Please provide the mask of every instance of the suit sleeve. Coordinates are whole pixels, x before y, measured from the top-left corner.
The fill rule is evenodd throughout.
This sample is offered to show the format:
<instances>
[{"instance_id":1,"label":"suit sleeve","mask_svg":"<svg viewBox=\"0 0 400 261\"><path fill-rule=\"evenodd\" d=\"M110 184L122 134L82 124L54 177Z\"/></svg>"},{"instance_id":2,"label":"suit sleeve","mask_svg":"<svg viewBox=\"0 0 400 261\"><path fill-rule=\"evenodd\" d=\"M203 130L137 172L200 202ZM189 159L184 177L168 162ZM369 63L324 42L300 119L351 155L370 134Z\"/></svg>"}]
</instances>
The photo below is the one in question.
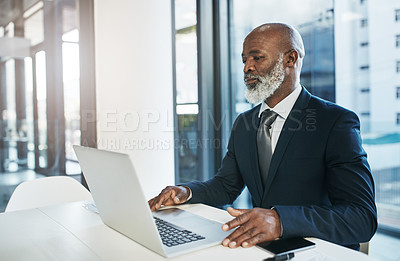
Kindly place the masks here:
<instances>
[{"instance_id":1,"label":"suit sleeve","mask_svg":"<svg viewBox=\"0 0 400 261\"><path fill-rule=\"evenodd\" d=\"M330 206L319 206L315 205L303 206L288 206L280 205L274 206L280 217L283 230L282 237L286 238L294 236L307 236L321 238L342 245L352 245L369 241L374 234L377 228L377 215L374 197L374 184L371 172L367 160L367 155L363 149L359 129L360 129L358 117L352 112L347 111L337 119L330 132L327 143L325 156L326 168L326 186L331 204Z\"/></svg>"},{"instance_id":2,"label":"suit sleeve","mask_svg":"<svg viewBox=\"0 0 400 261\"><path fill-rule=\"evenodd\" d=\"M223 160L220 168L215 176L209 180L202 182L196 181L184 184L181 184L190 188L192 192L192 197L187 203L202 203L217 207L232 203L240 194L244 188L244 182L240 174L237 164L234 149L234 143L235 127L232 130L228 146L228 150ZM239 117L235 122L234 127L238 122Z\"/></svg>"}]
</instances>

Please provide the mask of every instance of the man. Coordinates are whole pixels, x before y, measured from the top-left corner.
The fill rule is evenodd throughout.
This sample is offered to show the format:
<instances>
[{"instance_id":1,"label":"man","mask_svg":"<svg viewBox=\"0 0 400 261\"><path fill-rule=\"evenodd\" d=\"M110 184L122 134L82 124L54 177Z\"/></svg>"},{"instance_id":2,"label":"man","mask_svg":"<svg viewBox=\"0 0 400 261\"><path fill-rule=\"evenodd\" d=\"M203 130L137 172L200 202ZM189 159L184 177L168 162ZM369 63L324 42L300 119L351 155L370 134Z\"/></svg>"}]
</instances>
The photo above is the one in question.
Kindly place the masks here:
<instances>
[{"instance_id":1,"label":"man","mask_svg":"<svg viewBox=\"0 0 400 261\"><path fill-rule=\"evenodd\" d=\"M253 209L243 210L230 208L226 210L235 218L223 225L222 230L236 229L221 244L233 248L240 246L249 247L261 242L296 236L320 238L355 249L359 249L359 242L368 242L375 232L377 227L376 207L374 201L374 185L366 154L361 145L358 117L352 112L332 103L320 99L307 92L300 84L300 73L305 52L300 34L292 27L286 24L272 23L257 27L246 38L243 45L244 78L247 88L245 95L250 103L262 102L260 105L238 116L232 130L227 153L218 172L214 178L204 182L193 182L177 186L166 187L159 195L148 202L153 211L163 206L186 203L203 203L216 206L232 203L247 185L252 197Z\"/></svg>"}]
</instances>

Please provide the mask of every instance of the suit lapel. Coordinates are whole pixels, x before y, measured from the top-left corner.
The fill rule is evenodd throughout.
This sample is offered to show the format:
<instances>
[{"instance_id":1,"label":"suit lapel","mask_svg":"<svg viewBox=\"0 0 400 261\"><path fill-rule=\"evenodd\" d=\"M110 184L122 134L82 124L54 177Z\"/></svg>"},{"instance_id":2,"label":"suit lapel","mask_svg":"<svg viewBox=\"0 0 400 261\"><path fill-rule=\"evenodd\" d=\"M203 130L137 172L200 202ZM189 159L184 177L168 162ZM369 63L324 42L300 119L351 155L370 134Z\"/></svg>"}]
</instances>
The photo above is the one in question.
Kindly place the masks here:
<instances>
[{"instance_id":1,"label":"suit lapel","mask_svg":"<svg viewBox=\"0 0 400 261\"><path fill-rule=\"evenodd\" d=\"M272 157L269 171L263 195L263 201L265 201L271 185L286 149L288 144L295 133L301 126L299 126L302 120L306 114L306 109L311 96L305 88L303 87L302 91L299 96L296 102L286 120L279 137L274 153Z\"/></svg>"}]
</instances>

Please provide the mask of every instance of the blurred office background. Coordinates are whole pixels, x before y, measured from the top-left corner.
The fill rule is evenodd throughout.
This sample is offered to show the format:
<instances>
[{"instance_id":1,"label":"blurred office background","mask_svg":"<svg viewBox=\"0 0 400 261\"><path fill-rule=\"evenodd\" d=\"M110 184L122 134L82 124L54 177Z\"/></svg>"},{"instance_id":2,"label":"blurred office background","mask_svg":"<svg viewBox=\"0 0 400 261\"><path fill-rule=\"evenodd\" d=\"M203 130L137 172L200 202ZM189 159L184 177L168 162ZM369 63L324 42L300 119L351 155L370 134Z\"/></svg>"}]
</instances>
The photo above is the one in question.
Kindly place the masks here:
<instances>
[{"instance_id":1,"label":"blurred office background","mask_svg":"<svg viewBox=\"0 0 400 261\"><path fill-rule=\"evenodd\" d=\"M380 260L400 260L400 255L395 247L400 241L400 4L397 0L267 0L175 0L167 1L45 0L0 0L0 211L3 211L14 188L25 180L54 175L70 175L85 183L72 148L76 144L126 152L131 155L148 195L155 193L166 184L208 179L216 172L225 153L231 127L236 116L253 106L245 101L241 59L242 41L251 29L265 22L278 21L294 25L303 36L306 54L300 82L312 93L355 111L360 118L363 141L374 176L380 229L371 244L371 254ZM245 190L234 206L249 207L249 195Z\"/></svg>"}]
</instances>

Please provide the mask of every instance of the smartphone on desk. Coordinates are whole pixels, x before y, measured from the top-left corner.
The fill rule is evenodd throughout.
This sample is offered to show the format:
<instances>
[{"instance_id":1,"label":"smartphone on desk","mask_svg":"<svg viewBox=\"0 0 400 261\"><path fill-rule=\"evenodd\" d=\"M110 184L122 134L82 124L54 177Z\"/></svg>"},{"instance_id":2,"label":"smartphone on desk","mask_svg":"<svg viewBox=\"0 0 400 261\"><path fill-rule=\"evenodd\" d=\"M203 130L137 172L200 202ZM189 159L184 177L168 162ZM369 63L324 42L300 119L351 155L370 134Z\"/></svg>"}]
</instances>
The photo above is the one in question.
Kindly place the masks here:
<instances>
[{"instance_id":1,"label":"smartphone on desk","mask_svg":"<svg viewBox=\"0 0 400 261\"><path fill-rule=\"evenodd\" d=\"M295 237L293 238L281 239L257 244L257 246L262 248L276 255L281 254L283 254L291 252L295 252L308 249L314 247L315 245L316 244L312 242L301 237Z\"/></svg>"}]
</instances>

